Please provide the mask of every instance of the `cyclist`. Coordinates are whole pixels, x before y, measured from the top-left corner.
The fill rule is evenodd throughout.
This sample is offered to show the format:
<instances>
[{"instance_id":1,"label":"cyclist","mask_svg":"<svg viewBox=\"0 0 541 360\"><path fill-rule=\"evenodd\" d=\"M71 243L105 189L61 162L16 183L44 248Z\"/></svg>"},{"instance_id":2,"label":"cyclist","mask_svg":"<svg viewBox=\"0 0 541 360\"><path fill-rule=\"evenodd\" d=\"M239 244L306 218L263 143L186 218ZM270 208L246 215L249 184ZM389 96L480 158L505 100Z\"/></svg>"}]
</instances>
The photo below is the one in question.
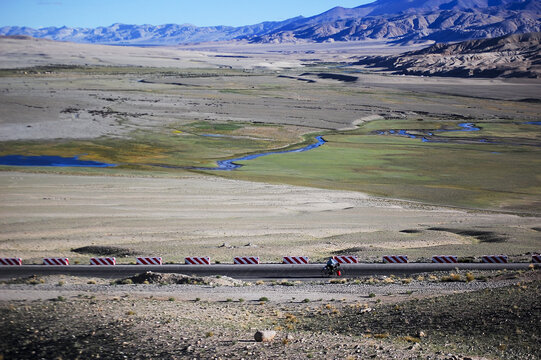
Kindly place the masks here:
<instances>
[{"instance_id":1,"label":"cyclist","mask_svg":"<svg viewBox=\"0 0 541 360\"><path fill-rule=\"evenodd\" d=\"M331 275L338 271L340 264L337 260L332 257L327 261L326 267Z\"/></svg>"}]
</instances>

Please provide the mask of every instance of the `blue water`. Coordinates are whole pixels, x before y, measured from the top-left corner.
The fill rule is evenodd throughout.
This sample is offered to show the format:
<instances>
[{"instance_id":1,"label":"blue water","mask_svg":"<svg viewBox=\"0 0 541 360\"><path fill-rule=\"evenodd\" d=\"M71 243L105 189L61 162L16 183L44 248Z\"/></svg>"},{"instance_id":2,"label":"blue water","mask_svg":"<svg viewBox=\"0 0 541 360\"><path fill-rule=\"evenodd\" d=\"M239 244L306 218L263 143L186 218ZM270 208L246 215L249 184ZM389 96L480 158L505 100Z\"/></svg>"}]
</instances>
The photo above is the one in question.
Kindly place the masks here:
<instances>
[{"instance_id":1,"label":"blue water","mask_svg":"<svg viewBox=\"0 0 541 360\"><path fill-rule=\"evenodd\" d=\"M416 132L424 132L428 136L434 136L434 132L451 132L468 131L466 132L475 131L480 131L480 128L476 127L474 123L458 123L459 129L445 129L431 130L430 132L426 132L426 130L416 130ZM379 135L385 135L388 131L388 133L393 135L397 134L402 136L406 136L413 139L421 138L421 142L441 142L443 141L433 140L429 139L424 136L419 135L415 135L411 133L406 130L388 130L386 131L377 131L376 133ZM489 142L484 139L480 139L479 142Z\"/></svg>"},{"instance_id":2,"label":"blue water","mask_svg":"<svg viewBox=\"0 0 541 360\"><path fill-rule=\"evenodd\" d=\"M226 135L216 134L202 134L199 136L208 137L217 137L215 138L227 137Z\"/></svg>"},{"instance_id":3,"label":"blue water","mask_svg":"<svg viewBox=\"0 0 541 360\"><path fill-rule=\"evenodd\" d=\"M217 161L217 167L209 168L201 167L197 167L191 168L197 170L214 170L229 171L237 169L244 166L236 162L251 160L265 156L277 154L295 153L308 151L319 147L323 145L326 141L320 135L315 138L317 142L302 148L292 150L278 151L268 152L256 154L249 155L242 157L233 159L223 160Z\"/></svg>"},{"instance_id":4,"label":"blue water","mask_svg":"<svg viewBox=\"0 0 541 360\"><path fill-rule=\"evenodd\" d=\"M449 130L436 130L439 131L447 132L458 131L478 131L482 130L474 125L476 124L470 123L462 123L457 125L463 129Z\"/></svg>"},{"instance_id":5,"label":"blue water","mask_svg":"<svg viewBox=\"0 0 541 360\"><path fill-rule=\"evenodd\" d=\"M541 125L541 121L532 121L528 122L524 122L524 124L535 125Z\"/></svg>"},{"instance_id":6,"label":"blue water","mask_svg":"<svg viewBox=\"0 0 541 360\"><path fill-rule=\"evenodd\" d=\"M414 139L417 138L415 135L409 133L405 130L399 130L399 135L407 136Z\"/></svg>"},{"instance_id":7,"label":"blue water","mask_svg":"<svg viewBox=\"0 0 541 360\"><path fill-rule=\"evenodd\" d=\"M73 157L47 156L32 156L9 155L5 156L0 156L0 165L19 166L32 166L55 167L114 167L118 165L110 164L87 160L79 160L78 156ZM226 170L228 171L237 169L244 166L235 162L241 161L252 160L261 157L274 154L279 154L303 152L314 149L322 145L326 142L320 135L315 138L317 142L301 148L292 150L268 152L250 155L238 158L218 161L217 166L212 168L194 167L189 167L189 169L202 170ZM174 166L160 165L161 167L178 168Z\"/></svg>"},{"instance_id":8,"label":"blue water","mask_svg":"<svg viewBox=\"0 0 541 360\"><path fill-rule=\"evenodd\" d=\"M117 164L110 164L87 160L79 160L77 156L70 158L71 157L49 156L32 156L10 155L5 156L0 156L0 165L19 166L32 166L55 167L101 167L99 168L108 167L115 167Z\"/></svg>"}]
</instances>

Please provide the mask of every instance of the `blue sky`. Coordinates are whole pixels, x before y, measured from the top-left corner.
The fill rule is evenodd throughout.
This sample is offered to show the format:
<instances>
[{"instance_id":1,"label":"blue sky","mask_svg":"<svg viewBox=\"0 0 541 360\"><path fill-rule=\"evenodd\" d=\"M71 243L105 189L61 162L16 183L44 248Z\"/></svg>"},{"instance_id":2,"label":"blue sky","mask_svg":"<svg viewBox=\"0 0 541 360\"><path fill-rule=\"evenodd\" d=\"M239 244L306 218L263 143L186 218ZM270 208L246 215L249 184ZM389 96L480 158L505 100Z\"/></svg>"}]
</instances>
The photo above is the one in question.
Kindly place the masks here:
<instances>
[{"instance_id":1,"label":"blue sky","mask_svg":"<svg viewBox=\"0 0 541 360\"><path fill-rule=\"evenodd\" d=\"M0 26L29 26L35 28L51 26L88 27L108 26L114 23L139 24L149 24L156 25L170 23L191 23L199 26L228 25L235 26L255 24L264 21L282 20L300 15L309 16L318 14L336 6L349 7L355 7L375 0L264 0L0 0Z\"/></svg>"}]
</instances>

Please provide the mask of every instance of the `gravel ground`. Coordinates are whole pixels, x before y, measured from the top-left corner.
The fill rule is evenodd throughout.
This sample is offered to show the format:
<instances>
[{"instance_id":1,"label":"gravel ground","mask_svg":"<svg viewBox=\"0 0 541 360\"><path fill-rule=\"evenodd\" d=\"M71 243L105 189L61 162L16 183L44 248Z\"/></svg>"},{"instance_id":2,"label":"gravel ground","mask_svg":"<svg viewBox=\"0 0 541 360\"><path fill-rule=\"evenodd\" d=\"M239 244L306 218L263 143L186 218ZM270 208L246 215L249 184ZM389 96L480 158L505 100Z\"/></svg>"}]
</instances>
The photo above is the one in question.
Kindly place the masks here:
<instances>
[{"instance_id":1,"label":"gravel ground","mask_svg":"<svg viewBox=\"0 0 541 360\"><path fill-rule=\"evenodd\" d=\"M422 297L460 292L482 290L515 284L520 273L507 271L478 271L470 272L476 281L466 282L466 272L456 272L459 281L450 281L450 272L436 272L429 274L422 274L412 277L378 276L353 279L338 279L307 281L278 280L270 281L241 281L223 276L207 277L186 277L193 280L178 284L170 278L153 283L133 281L136 277L115 280L61 275L40 277L34 276L27 278L4 281L1 288L0 301L23 300L48 300L59 295L74 296L81 294L101 297L120 296L127 294L142 297L153 295L158 296L174 296L179 300L188 301L197 298L208 301L224 301L232 296L254 301L264 296L278 303L289 303L302 299L329 301L339 299L350 301L358 301L368 299L370 294L381 296L379 300L387 302L413 296Z\"/></svg>"},{"instance_id":2,"label":"gravel ground","mask_svg":"<svg viewBox=\"0 0 541 360\"><path fill-rule=\"evenodd\" d=\"M417 299L393 305L385 305L366 315L348 307L341 316L328 318L324 313L308 320L304 328L313 331L332 331L362 336L379 334L416 343L428 343L431 350L444 349L451 352L464 352L506 359L539 359L538 347L541 341L541 304L538 299L541 286L539 274L533 282L519 282L515 285L472 292L456 294L421 300Z\"/></svg>"},{"instance_id":3,"label":"gravel ground","mask_svg":"<svg viewBox=\"0 0 541 360\"><path fill-rule=\"evenodd\" d=\"M319 359L464 359L469 358L536 359L535 347L539 340L540 309L538 300L541 278L540 271L516 272L472 273L475 278L467 283L465 273L453 282L450 274L426 274L414 279L386 278L363 278L341 283L310 283L271 282L246 284L233 279L220 278L213 285L158 285L154 284L110 285L109 280L63 277L32 278L1 285L0 306L1 330L0 359L90 359L97 358L120 359L262 359L277 358L300 359L312 358ZM252 337L257 329L274 329L278 333L271 343L256 343ZM452 323L451 329L441 324Z\"/></svg>"}]
</instances>

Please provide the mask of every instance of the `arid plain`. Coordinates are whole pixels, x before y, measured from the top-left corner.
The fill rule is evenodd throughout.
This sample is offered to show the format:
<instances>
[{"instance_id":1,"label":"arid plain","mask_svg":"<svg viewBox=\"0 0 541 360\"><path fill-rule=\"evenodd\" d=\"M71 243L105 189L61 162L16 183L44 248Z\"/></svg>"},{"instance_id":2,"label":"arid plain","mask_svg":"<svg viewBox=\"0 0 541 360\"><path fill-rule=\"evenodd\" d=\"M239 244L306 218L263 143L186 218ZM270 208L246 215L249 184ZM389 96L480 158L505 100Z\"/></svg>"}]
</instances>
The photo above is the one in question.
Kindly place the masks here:
<instances>
[{"instance_id":1,"label":"arid plain","mask_svg":"<svg viewBox=\"0 0 541 360\"><path fill-rule=\"evenodd\" d=\"M0 155L75 157L117 165L103 168L35 167L0 166L0 255L22 257L25 263L40 263L45 256L67 256L72 263L86 264L93 255L116 256L119 263L132 263L137 255L163 256L165 262L182 263L185 256L210 256L213 262L230 263L235 255L257 255L265 262L280 262L283 255L306 255L318 263L335 254L355 254L364 262L380 262L382 254L406 254L414 261L430 261L431 255L456 254L464 261L477 261L480 255L505 253L516 262L528 262L541 245L541 170L539 116L541 112L541 83L537 80L430 78L391 75L350 65L359 55L396 53L406 50L375 43L300 45L197 45L174 48L138 48L83 45L22 38L1 38L0 43ZM163 278L139 283L127 278L116 283L94 278L53 277L7 280L2 286L0 313L4 326L0 355L9 358L255 358L425 358L440 359L499 358L534 359L539 338L538 271L421 274L410 278L378 276L319 283L275 282L247 283L225 279L219 285L194 278L195 285L179 285ZM311 144L319 134L327 143L310 151L282 153L235 162L244 166L232 171L212 170L217 161L265 152L294 150ZM277 341L264 345L251 342L255 329L272 328L278 332ZM407 319L402 326L392 325L396 318ZM448 330L440 325L444 320L453 324Z\"/></svg>"},{"instance_id":2,"label":"arid plain","mask_svg":"<svg viewBox=\"0 0 541 360\"><path fill-rule=\"evenodd\" d=\"M412 256L427 257L432 253L449 251L476 256L504 251L517 258L539 247L539 205L540 201L539 126L522 124L539 120L541 86L537 80L459 79L408 77L352 71L351 67L338 67L359 53L392 51L378 43L355 47L316 46L311 50L282 45L276 49L246 45L242 55L231 52L220 53L190 49L110 47L51 42L44 40L3 38L0 59L2 78L1 154L76 156L120 165L103 169L63 168L4 168L2 175L2 249L5 254L37 260L44 255L82 256L69 250L86 245L120 246L178 261L191 253L211 255L214 259L227 262L238 251L278 261L286 253L305 254L319 259L350 248L365 260L375 261L382 251L410 251ZM180 167L215 166L215 161L258 152L297 147L313 141L310 134L325 135L326 145L307 152L275 155L244 162L245 167L232 171L195 171ZM377 135L384 129L453 129L468 121L484 130L474 133L447 132L429 142L409 138ZM492 233L491 241L481 241L466 231L471 230ZM355 76L355 81L320 76L329 73ZM478 139L490 139L494 144L475 144ZM236 250L218 247L225 243Z\"/></svg>"}]
</instances>

